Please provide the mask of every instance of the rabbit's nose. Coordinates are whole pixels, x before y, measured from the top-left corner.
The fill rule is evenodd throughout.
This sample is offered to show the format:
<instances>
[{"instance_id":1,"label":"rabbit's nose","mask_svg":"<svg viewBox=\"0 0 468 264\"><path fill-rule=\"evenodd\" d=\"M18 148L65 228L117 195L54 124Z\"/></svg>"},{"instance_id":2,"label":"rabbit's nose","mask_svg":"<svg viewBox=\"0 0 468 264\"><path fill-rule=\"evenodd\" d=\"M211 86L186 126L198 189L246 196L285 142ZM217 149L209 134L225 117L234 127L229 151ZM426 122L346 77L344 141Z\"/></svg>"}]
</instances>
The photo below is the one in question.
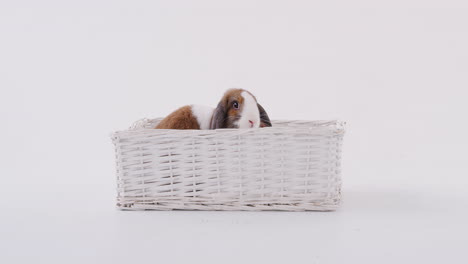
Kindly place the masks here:
<instances>
[{"instance_id":1,"label":"rabbit's nose","mask_svg":"<svg viewBox=\"0 0 468 264\"><path fill-rule=\"evenodd\" d=\"M254 122L251 120L249 120L250 125L251 129L254 125Z\"/></svg>"}]
</instances>

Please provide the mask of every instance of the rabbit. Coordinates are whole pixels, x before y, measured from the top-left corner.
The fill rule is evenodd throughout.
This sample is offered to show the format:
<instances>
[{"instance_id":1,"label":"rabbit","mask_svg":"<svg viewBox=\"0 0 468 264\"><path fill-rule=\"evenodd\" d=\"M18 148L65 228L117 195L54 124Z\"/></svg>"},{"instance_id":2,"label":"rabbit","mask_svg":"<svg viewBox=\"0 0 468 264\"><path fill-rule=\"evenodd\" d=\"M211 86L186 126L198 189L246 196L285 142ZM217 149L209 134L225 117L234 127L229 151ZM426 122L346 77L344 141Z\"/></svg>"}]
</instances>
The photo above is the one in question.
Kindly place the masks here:
<instances>
[{"instance_id":1,"label":"rabbit","mask_svg":"<svg viewBox=\"0 0 468 264\"><path fill-rule=\"evenodd\" d=\"M271 127L272 125L268 115L262 106L258 104L256 98L249 92L243 89L233 88L227 90L219 102L216 108L198 105L190 105L184 106L171 113L157 124L156 129L197 129L204 130L226 128L248 128Z\"/></svg>"}]
</instances>

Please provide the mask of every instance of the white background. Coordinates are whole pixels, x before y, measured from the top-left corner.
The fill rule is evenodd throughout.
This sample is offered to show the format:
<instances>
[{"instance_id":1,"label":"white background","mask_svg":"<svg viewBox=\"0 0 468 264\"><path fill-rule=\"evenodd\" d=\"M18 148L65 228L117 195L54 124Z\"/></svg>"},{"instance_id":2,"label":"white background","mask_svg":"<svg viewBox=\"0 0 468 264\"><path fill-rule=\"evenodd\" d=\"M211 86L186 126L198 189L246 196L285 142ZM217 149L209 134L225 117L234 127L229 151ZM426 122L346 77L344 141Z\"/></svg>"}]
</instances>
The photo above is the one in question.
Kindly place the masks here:
<instances>
[{"instance_id":1,"label":"white background","mask_svg":"<svg viewBox=\"0 0 468 264\"><path fill-rule=\"evenodd\" d=\"M466 1L435 0L369 1L12 1L1 0L0 8L0 263L7 263L407 263L466 263L468 242L468 143L467 108L468 90L468 5ZM109 135L112 131L127 128L133 121L145 117L162 117L182 105L195 103L215 106L224 91L231 87L245 88L255 94L272 119L340 119L348 122L343 155L343 204L340 210L331 213L237 212L122 212L115 209L115 184L113 147Z\"/></svg>"}]
</instances>

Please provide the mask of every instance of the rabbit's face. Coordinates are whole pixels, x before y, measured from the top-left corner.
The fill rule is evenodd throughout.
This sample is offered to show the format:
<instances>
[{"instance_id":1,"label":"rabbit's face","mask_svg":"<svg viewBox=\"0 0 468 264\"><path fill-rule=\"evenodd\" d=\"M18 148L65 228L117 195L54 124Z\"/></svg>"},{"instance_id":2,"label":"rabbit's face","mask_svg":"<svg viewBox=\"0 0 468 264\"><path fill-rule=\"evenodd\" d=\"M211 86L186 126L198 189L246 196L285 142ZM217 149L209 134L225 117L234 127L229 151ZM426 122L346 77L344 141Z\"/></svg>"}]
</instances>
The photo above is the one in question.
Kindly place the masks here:
<instances>
[{"instance_id":1,"label":"rabbit's face","mask_svg":"<svg viewBox=\"0 0 468 264\"><path fill-rule=\"evenodd\" d=\"M229 89L224 95L214 112L211 124L211 129L222 128L257 128L261 126L271 126L268 117L261 106L257 102L255 97L248 91L241 89ZM261 120L261 116L266 116L268 125L267 125Z\"/></svg>"}]
</instances>

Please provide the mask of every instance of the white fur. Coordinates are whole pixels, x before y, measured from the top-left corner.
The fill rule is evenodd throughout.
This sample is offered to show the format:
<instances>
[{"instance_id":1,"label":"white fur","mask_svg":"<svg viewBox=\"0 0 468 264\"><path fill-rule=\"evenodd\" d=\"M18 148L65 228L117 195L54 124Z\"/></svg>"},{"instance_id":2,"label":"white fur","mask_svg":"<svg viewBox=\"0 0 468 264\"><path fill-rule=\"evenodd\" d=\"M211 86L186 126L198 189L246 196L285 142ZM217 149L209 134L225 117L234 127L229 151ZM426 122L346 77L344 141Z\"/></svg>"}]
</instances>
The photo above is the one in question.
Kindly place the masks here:
<instances>
[{"instance_id":1,"label":"white fur","mask_svg":"<svg viewBox=\"0 0 468 264\"><path fill-rule=\"evenodd\" d=\"M241 128L258 128L260 125L260 116L258 108L257 103L254 97L252 96L247 92L243 91L240 95L244 98L243 109L242 107L241 117L238 122L237 125ZM253 121L253 127L250 123L249 120Z\"/></svg>"},{"instance_id":2,"label":"white fur","mask_svg":"<svg viewBox=\"0 0 468 264\"><path fill-rule=\"evenodd\" d=\"M214 109L214 108L206 106L200 105L191 105L192 111L192 113L196 118L201 130L206 130L210 129L211 120L213 115Z\"/></svg>"}]
</instances>

